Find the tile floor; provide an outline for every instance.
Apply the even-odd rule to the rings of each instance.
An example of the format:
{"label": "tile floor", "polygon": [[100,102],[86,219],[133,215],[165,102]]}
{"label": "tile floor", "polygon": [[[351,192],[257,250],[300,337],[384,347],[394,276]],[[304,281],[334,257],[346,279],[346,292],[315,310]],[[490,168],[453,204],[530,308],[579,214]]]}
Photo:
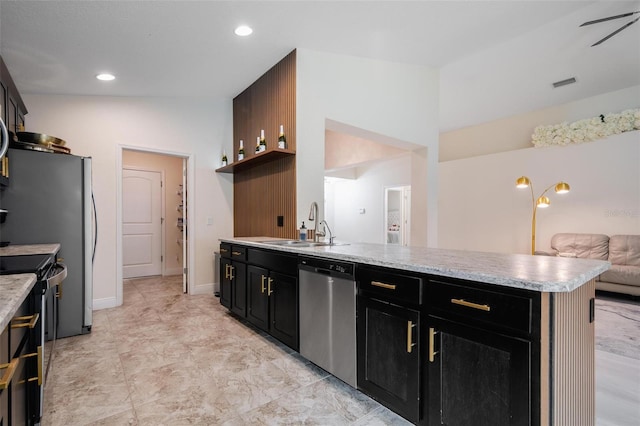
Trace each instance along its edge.
{"label": "tile floor", "polygon": [[[311,364],[277,341],[230,316],[212,295],[188,296],[181,294],[181,277],[154,278],[125,281],[123,306],[95,312],[92,334],[58,340],[45,392],[43,426],[70,425],[234,425],[257,424],[393,425],[409,424],[400,417]],[[640,303],[598,298],[597,328],[598,344],[596,353],[597,371],[597,407],[598,425],[630,425],[640,417],[640,350]]]}

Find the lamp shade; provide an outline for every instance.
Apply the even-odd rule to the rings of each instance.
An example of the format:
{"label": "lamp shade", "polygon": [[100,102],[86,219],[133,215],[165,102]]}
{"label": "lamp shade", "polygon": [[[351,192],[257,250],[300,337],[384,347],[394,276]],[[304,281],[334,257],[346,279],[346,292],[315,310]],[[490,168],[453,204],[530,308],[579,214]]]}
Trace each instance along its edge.
{"label": "lamp shade", "polygon": [[567,193],[570,191],[570,187],[568,183],[564,182],[559,182],[555,187],[555,192],[559,194],[562,194]]}
{"label": "lamp shade", "polygon": [[531,183],[529,178],[525,176],[520,176],[516,181],[516,187],[519,188],[525,188],[529,187]]}
{"label": "lamp shade", "polygon": [[549,206],[550,205],[550,201],[548,197],[544,196],[540,196],[542,197],[539,197],[536,203],[537,207],[541,208],[545,208]]}

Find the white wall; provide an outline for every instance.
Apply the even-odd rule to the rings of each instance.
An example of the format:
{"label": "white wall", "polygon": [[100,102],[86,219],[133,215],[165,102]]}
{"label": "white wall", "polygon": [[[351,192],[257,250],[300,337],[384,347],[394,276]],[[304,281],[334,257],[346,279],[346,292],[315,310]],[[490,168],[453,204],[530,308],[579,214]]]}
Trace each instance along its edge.
{"label": "white wall", "polygon": [[632,131],[593,142],[563,147],[531,148],[441,163],[440,167],[439,234],[439,247],[444,248],[464,249],[514,253],[530,253],[531,217],[532,207],[530,190],[515,188],[515,180],[522,174],[532,179],[536,199],[546,187],[562,180],[571,184],[571,192],[561,195],[550,191],[551,206],[546,209],[538,209],[537,226],[537,250],[549,250],[550,237],[559,232],[574,232],[612,234],[640,234],[640,131]]}
{"label": "white wall", "polygon": [[628,109],[640,107],[640,86],[634,86],[625,89],[606,93],[572,102],[488,122],[482,124],[440,134],[440,162],[448,161],[507,151],[532,147],[531,136],[538,125],[547,125],[565,122],[572,122],[587,118],[596,117],[604,113],[615,113]]}
{"label": "white wall", "polygon": [[[93,189],[95,193],[99,225],[98,242],[94,272],[94,307],[109,307],[117,304],[117,266],[121,261],[116,257],[117,229],[117,184],[120,171],[118,167],[122,147],[161,150],[177,154],[193,156],[194,167],[190,172],[193,179],[192,216],[193,260],[194,268],[191,285],[192,291],[201,288],[212,289],[214,280],[213,253],[218,244],[218,237],[232,237],[232,177],[213,172],[218,165],[223,143],[231,146],[232,136],[231,101],[210,99],[98,97],[23,95],[25,102],[28,106],[27,131],[50,134],[65,139],[74,154],[93,157]],[[208,217],[212,217],[213,225],[205,225]]]}
{"label": "white wall", "polygon": [[[352,180],[346,179],[332,180],[326,186],[325,196],[326,204],[325,208],[326,218],[338,241],[356,242],[384,243],[386,238],[384,219],[384,199],[386,187],[408,185],[411,178],[411,159],[409,155],[363,167],[357,168],[357,178]],[[365,213],[361,214],[359,209],[365,209]]]}
{"label": "white wall", "polygon": [[411,242],[417,245],[437,245],[438,141],[438,73],[431,68],[297,49],[297,154],[297,206],[298,224],[308,217],[309,206],[312,201],[323,202],[325,120],[328,119],[416,145],[427,147],[429,155],[419,157],[422,161],[421,167],[426,170],[426,178],[412,182],[413,191],[412,217],[414,207],[421,211],[427,225]]}

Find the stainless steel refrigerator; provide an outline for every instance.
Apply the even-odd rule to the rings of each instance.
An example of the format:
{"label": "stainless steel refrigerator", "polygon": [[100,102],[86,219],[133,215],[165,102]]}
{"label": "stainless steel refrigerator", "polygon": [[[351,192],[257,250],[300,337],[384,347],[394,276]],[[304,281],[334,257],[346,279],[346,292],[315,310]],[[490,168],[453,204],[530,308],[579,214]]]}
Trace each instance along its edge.
{"label": "stainless steel refrigerator", "polygon": [[10,183],[0,194],[2,207],[8,211],[6,219],[1,228],[2,240],[9,241],[11,245],[24,244],[60,243],[59,259],[67,266],[67,277],[64,281],[58,305],[58,318],[57,337],[66,337],[90,332],[92,324],[93,257],[95,252],[96,233],[95,212],[92,195],[91,174],[91,158],[27,150],[9,149],[10,167]]}

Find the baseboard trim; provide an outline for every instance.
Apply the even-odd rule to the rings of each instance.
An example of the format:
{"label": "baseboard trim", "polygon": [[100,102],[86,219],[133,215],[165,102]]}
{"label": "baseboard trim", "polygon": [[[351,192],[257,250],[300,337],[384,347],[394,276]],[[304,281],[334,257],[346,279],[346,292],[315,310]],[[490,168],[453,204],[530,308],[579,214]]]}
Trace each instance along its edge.
{"label": "baseboard trim", "polygon": [[205,284],[201,284],[192,286],[190,294],[194,295],[205,294],[211,294],[212,296],[214,289],[214,283],[209,283]]}
{"label": "baseboard trim", "polygon": [[94,299],[93,300],[93,309],[94,311],[104,309],[117,307],[118,306],[116,297],[108,297],[110,298]]}

